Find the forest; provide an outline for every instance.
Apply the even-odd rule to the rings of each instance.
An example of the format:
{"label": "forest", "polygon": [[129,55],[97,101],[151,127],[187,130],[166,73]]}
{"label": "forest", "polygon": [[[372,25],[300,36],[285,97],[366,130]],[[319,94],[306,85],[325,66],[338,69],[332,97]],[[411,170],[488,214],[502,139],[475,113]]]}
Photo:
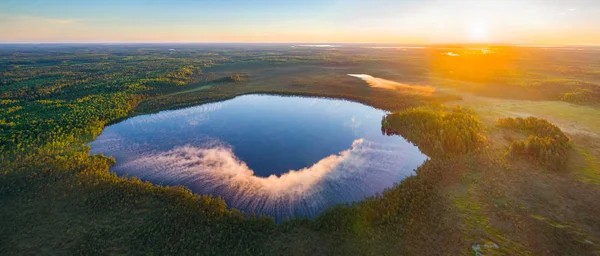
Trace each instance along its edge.
{"label": "forest", "polygon": [[462,109],[459,105],[451,110],[437,105],[437,107],[428,107],[410,108],[403,111],[390,114],[384,117],[382,121],[382,132],[390,136],[398,134],[402,136],[420,147],[422,151],[431,155],[440,156],[452,154],[463,154],[468,153],[476,149],[485,143],[485,137],[481,132],[481,123],[471,110],[467,109]]}
{"label": "forest", "polygon": [[[473,246],[495,244],[480,252],[484,254],[588,255],[600,251],[600,211],[598,181],[598,147],[594,138],[582,133],[569,133],[543,118],[496,117],[469,107],[469,97],[493,97],[498,100],[522,100],[597,110],[600,66],[589,65],[598,53],[573,52],[567,49],[546,50],[511,47],[491,47],[487,50],[504,54],[480,54],[482,50],[463,47],[452,48],[459,56],[446,56],[447,47],[406,50],[380,50],[360,46],[331,49],[300,48],[287,45],[0,45],[0,220],[0,253],[10,255],[35,254],[142,254],[267,255],[400,255],[473,254]],[[89,143],[109,124],[137,115],[213,102],[253,93],[335,98],[354,101],[388,111],[382,119],[382,133],[405,138],[430,157],[412,176],[376,195],[359,202],[334,206],[315,219],[291,219],[277,224],[272,217],[247,214],[229,207],[220,197],[194,194],[187,188],[155,185],[135,177],[118,176],[109,170],[116,160],[102,155],[90,155]],[[370,87],[346,74],[360,72],[412,84],[434,84],[444,89],[427,96]],[[512,134],[509,142],[499,139],[504,132]]]}
{"label": "forest", "polygon": [[543,119],[532,117],[524,118],[518,117],[516,118],[504,118],[497,120],[497,125],[502,128],[513,129],[532,134],[525,140],[512,140],[510,147],[510,151],[513,156],[527,156],[542,164],[546,165],[553,169],[560,169],[565,165],[568,160],[570,141],[568,137],[556,126]]}

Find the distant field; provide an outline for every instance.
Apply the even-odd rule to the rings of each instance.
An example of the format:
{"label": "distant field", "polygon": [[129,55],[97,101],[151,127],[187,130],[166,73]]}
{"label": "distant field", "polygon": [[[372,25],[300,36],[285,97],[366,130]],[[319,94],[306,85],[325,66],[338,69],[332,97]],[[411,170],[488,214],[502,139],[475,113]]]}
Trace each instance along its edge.
{"label": "distant field", "polygon": [[[599,52],[595,47],[579,50],[497,46],[430,46],[423,48],[374,48],[357,44],[330,48],[295,47],[282,45],[62,45],[54,46],[0,45],[0,220],[0,252],[11,255],[32,254],[145,254],[350,255],[437,255],[473,255],[476,247],[483,255],[588,255],[600,252],[600,79]],[[108,171],[116,160],[100,155],[90,156],[86,144],[98,136],[106,125],[136,115],[224,100],[252,93],[338,98],[358,102],[395,113],[391,122],[381,121],[389,135],[400,134],[431,154],[431,159],[416,170],[416,174],[377,196],[352,204],[333,207],[314,220],[290,220],[277,225],[270,216],[251,216],[227,207],[227,201],[210,196],[193,194],[185,188],[156,186],[133,177],[118,177]],[[389,83],[436,88],[431,94],[416,94],[397,86],[377,88],[347,74],[365,74]],[[528,123],[526,128],[508,128],[497,125],[498,118],[534,116],[551,122]],[[567,160],[559,166],[548,166],[557,158]],[[569,142],[557,145],[557,139],[567,137]],[[528,146],[518,151],[519,140]]]}

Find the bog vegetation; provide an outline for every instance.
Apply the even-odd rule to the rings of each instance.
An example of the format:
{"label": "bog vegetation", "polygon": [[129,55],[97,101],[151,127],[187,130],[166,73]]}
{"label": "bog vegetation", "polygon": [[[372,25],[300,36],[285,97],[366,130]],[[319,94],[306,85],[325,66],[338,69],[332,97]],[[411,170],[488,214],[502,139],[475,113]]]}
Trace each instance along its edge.
{"label": "bog vegetation", "polygon": [[[594,104],[597,98],[597,69],[590,65],[592,56],[582,55],[574,58],[572,52],[553,51],[509,49],[502,55],[465,53],[466,48],[457,48],[457,56],[450,56],[434,49],[417,49],[408,51],[355,48],[324,49],[294,48],[284,45],[256,49],[228,46],[197,46],[181,47],[146,45],[104,46],[34,46],[0,45],[0,252],[9,255],[32,254],[215,254],[365,255],[414,254],[421,255],[470,253],[472,244],[482,243],[481,237],[493,237],[500,247],[495,253],[511,254],[516,251],[585,253],[591,251],[593,236],[580,239],[582,230],[548,229],[546,223],[531,223],[529,208],[514,206],[497,181],[464,190],[481,197],[469,198],[467,206],[461,204],[457,211],[469,211],[464,217],[457,213],[456,198],[447,194],[446,184],[467,183],[481,172],[506,167],[502,157],[486,147],[486,131],[476,115],[469,109],[420,105],[443,102],[457,97],[440,94],[424,97],[381,89],[373,89],[345,74],[359,71],[390,79],[418,84],[444,80],[447,86],[478,94],[520,98],[562,100],[583,104]],[[87,143],[100,134],[104,126],[132,115],[226,99],[248,93],[268,93],[343,98],[395,112],[382,119],[383,132],[389,135],[399,134],[414,143],[431,158],[410,177],[378,195],[353,204],[333,207],[315,220],[291,220],[278,225],[269,216],[252,216],[229,208],[221,198],[194,194],[184,187],[162,187],[131,177],[119,177],[108,172],[115,159],[99,155],[90,156]],[[501,119],[499,125],[531,134],[530,140],[513,142],[512,153],[549,166],[565,165],[569,139],[557,128],[543,119]],[[519,231],[489,231],[483,211],[496,212]],[[529,243],[538,247],[521,247],[523,222],[537,232],[524,234],[551,234]],[[596,228],[593,204],[575,209],[592,223],[582,229]],[[542,66],[548,58],[561,65]]]}
{"label": "bog vegetation", "polygon": [[568,160],[570,144],[569,138],[556,126],[544,119],[540,119],[535,117],[524,118],[518,117],[516,118],[504,118],[497,120],[497,125],[504,128],[513,129],[530,134],[526,140],[513,140],[510,145],[510,152],[512,156],[519,157],[526,157],[541,164],[547,165],[550,169],[560,169],[565,165]]}

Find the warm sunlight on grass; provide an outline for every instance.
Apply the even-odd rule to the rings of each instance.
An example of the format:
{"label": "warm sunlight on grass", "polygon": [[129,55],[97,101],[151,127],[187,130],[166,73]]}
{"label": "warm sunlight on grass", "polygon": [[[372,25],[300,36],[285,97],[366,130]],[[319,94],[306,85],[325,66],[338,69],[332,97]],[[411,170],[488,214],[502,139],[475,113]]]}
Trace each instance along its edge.
{"label": "warm sunlight on grass", "polygon": [[[451,46],[434,49],[431,56],[431,72],[446,78],[451,79],[469,82],[501,82],[515,75],[515,71],[512,65],[513,61],[516,56],[515,51],[507,47],[496,47],[476,46],[472,47],[462,46]],[[473,33],[479,36],[485,35],[485,28],[479,27],[474,27]]]}

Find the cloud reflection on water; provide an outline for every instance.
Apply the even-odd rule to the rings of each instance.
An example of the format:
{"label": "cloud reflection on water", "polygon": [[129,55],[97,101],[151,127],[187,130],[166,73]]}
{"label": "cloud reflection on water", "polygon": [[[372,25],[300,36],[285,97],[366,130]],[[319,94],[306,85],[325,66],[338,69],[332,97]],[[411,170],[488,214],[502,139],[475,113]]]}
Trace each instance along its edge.
{"label": "cloud reflection on water", "polygon": [[256,176],[253,170],[235,156],[231,147],[219,142],[214,142],[201,147],[189,145],[176,147],[171,150],[146,154],[114,168],[126,170],[132,175],[148,180],[160,180],[162,184],[169,185],[185,184],[193,190],[223,196],[230,206],[243,209],[247,212],[267,213],[280,218],[284,216],[315,216],[329,205],[346,201],[359,200],[365,191],[379,192],[381,186],[390,187],[390,182],[398,179],[396,168],[400,169],[409,162],[399,149],[390,145],[384,145],[357,138],[352,144],[351,148],[326,157],[309,167],[298,170],[292,170],[279,176],[273,175],[266,177]]}

